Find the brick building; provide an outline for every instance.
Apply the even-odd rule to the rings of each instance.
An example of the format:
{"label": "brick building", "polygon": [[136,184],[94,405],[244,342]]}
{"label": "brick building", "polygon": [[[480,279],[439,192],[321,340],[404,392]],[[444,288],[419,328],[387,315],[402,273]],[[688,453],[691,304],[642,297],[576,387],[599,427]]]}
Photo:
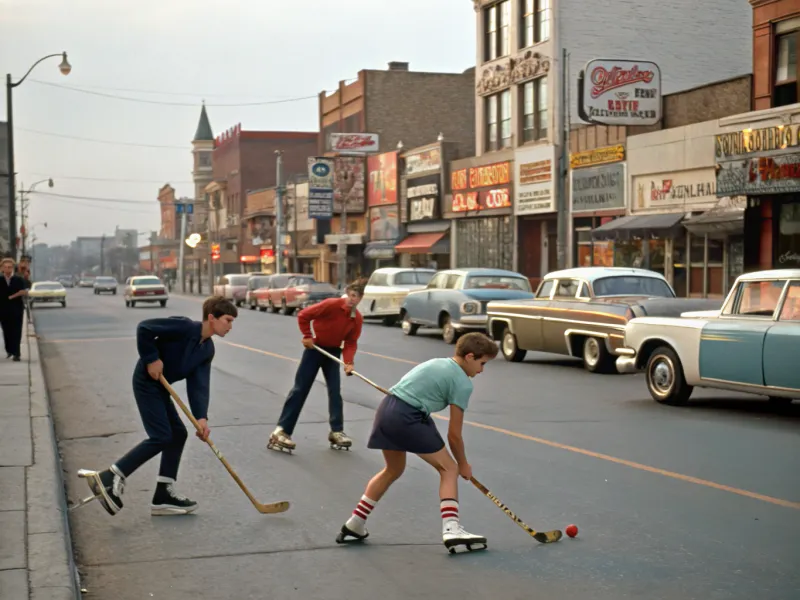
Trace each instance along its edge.
{"label": "brick building", "polygon": [[[750,44],[741,42],[749,38],[749,8],[742,2],[711,0],[694,5],[687,11],[684,4],[650,0],[602,3],[587,16],[586,0],[472,0],[476,15],[476,159],[466,167],[478,173],[480,169],[513,174],[510,181],[494,181],[478,190],[467,186],[458,193],[465,198],[509,197],[493,207],[492,217],[481,217],[480,212],[460,211],[454,228],[453,249],[455,266],[479,266],[480,250],[493,244],[492,255],[504,257],[502,265],[515,268],[535,279],[556,268],[557,205],[570,199],[556,197],[563,116],[562,49],[568,50],[570,121],[580,123],[577,111],[577,73],[591,59],[608,57],[652,60],[661,68],[663,94],[672,94],[705,85],[712,81],[739,77],[750,72]],[[458,244],[459,231],[471,239],[478,235],[479,244]]]}
{"label": "brick building", "polygon": [[714,143],[717,196],[745,196],[743,266],[745,271],[775,268],[800,268],[800,137],[800,107],[797,88],[800,83],[797,56],[798,42],[800,38],[800,3],[796,0],[749,0],[752,7],[753,73],[753,110],[719,120],[721,130],[715,137]]}
{"label": "brick building", "polygon": [[213,181],[203,189],[209,199],[209,220],[212,240],[220,244],[220,260],[216,262],[221,265],[222,271],[217,268],[217,274],[242,271],[241,256],[258,255],[258,250],[247,237],[244,213],[248,190],[276,187],[276,150],[283,151],[283,165],[284,181],[294,174],[305,174],[307,170],[307,158],[316,154],[318,138],[317,132],[292,132],[244,131],[239,124],[216,138],[212,158]]}

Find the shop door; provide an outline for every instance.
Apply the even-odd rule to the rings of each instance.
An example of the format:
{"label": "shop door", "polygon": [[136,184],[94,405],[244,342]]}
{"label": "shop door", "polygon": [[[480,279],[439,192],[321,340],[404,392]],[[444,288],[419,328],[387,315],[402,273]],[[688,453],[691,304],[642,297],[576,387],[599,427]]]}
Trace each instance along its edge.
{"label": "shop door", "polygon": [[541,221],[520,219],[518,227],[519,246],[518,251],[518,268],[520,273],[531,278],[539,278],[542,276],[541,269],[542,245],[541,228]]}

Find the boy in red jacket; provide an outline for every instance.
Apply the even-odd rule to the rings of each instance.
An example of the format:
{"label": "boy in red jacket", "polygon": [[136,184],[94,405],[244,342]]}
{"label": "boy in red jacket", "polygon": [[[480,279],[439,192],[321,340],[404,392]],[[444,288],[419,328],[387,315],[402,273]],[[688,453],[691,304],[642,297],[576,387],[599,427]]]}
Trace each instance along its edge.
{"label": "boy in red jacket", "polygon": [[[330,432],[328,440],[333,448],[349,448],[353,441],[343,433],[343,401],[341,396],[339,364],[313,348],[315,344],[337,357],[342,357],[345,374],[350,375],[354,368],[353,362],[362,328],[363,318],[356,308],[363,295],[363,288],[355,283],[346,288],[346,297],[328,299],[302,310],[298,315],[298,325],[303,335],[302,343],[305,348],[296,373],[295,382],[285,402],[277,427],[269,438],[267,448],[292,450],[297,446],[291,438],[305,402],[320,368],[323,372],[328,390]],[[313,321],[313,336],[311,326]]]}

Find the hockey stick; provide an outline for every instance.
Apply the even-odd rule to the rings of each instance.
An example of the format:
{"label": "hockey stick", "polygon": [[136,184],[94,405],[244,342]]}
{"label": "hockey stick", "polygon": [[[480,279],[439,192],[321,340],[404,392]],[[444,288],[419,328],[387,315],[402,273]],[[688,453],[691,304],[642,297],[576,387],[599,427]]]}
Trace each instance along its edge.
{"label": "hockey stick", "polygon": [[520,519],[487,488],[473,477],[469,480],[485,495],[518,525],[532,536],[533,538],[542,543],[552,543],[560,540],[563,535],[560,530],[555,530],[543,532],[538,532],[532,529]]}
{"label": "hockey stick", "polygon": [[[208,445],[255,507],[260,514],[269,514],[282,513],[289,509],[290,503],[287,501],[265,504],[258,502],[214,444],[210,439],[205,440]],[[167,390],[175,402],[191,422],[199,433],[202,433],[202,429],[197,421],[174,390],[161,374],[158,379]]]}
{"label": "hockey stick", "polygon": [[[555,530],[544,532],[538,532],[531,528],[520,519],[507,507],[487,488],[473,477],[470,478],[471,483],[498,506],[510,518],[523,529],[530,534],[533,538],[542,543],[551,543],[560,540],[563,534],[560,530]],[[386,395],[390,395],[388,391],[372,381],[353,370],[352,374],[358,377]],[[338,362],[344,366],[344,362],[322,349],[315,345],[314,347],[323,354]]]}

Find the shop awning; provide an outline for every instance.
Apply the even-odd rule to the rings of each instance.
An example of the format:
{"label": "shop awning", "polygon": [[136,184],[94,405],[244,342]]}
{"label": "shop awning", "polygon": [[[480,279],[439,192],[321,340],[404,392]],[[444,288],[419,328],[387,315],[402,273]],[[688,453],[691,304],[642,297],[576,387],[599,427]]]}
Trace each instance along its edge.
{"label": "shop awning", "polygon": [[683,222],[683,226],[691,233],[695,235],[714,235],[743,234],[744,228],[744,214],[747,201],[745,196],[737,197],[724,197],[711,209],[699,215],[690,218]]}
{"label": "shop awning", "polygon": [[593,239],[608,240],[653,237],[662,237],[674,232],[685,216],[685,212],[669,213],[645,215],[634,215],[622,217],[611,221],[591,231]]}
{"label": "shop awning", "polygon": [[423,233],[411,234],[395,246],[395,251],[398,252],[422,254],[431,253],[447,253],[448,250],[436,248],[436,252],[433,251],[435,246],[447,235],[447,231],[441,232]]}

